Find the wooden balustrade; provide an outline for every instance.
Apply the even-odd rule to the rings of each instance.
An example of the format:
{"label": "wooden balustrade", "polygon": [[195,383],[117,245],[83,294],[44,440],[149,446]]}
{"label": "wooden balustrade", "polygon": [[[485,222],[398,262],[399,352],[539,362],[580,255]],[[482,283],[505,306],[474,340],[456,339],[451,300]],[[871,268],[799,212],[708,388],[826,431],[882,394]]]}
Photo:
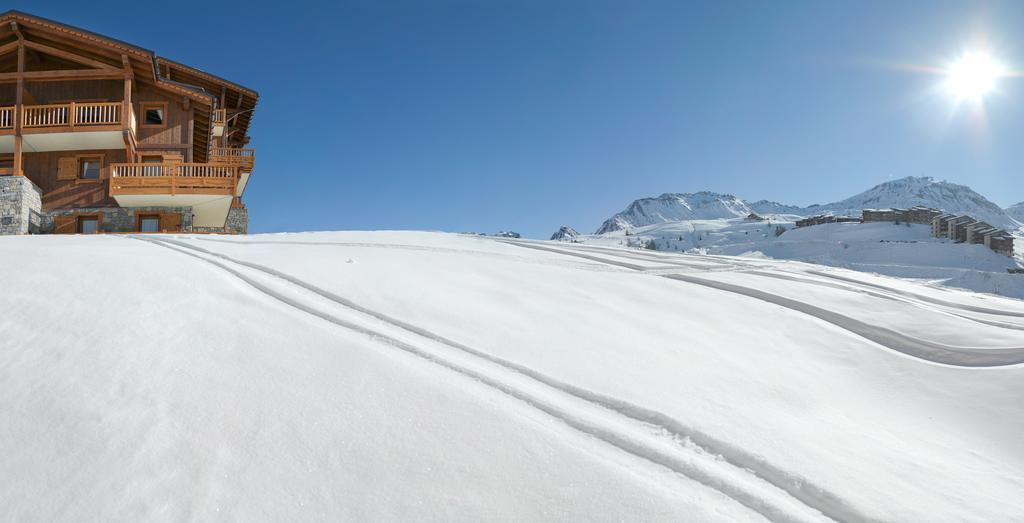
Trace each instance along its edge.
{"label": "wooden balustrade", "polygon": [[225,125],[226,121],[226,109],[215,109],[212,114],[211,121],[214,126],[221,126]]}
{"label": "wooden balustrade", "polygon": [[23,120],[22,124],[23,128],[57,127],[95,126],[106,125],[121,125],[122,102],[82,103],[71,102],[67,104],[56,104],[23,106]]}
{"label": "wooden balustrade", "polygon": [[244,171],[250,171],[254,168],[255,154],[255,150],[251,149],[222,147],[213,147],[211,150],[210,161],[217,164],[236,165],[240,166]]}
{"label": "wooden balustrade", "polygon": [[77,126],[98,125],[119,125],[121,122],[121,115],[123,104],[119,102],[113,103],[72,103],[73,112],[74,116],[73,125]]}
{"label": "wooden balustrade", "polygon": [[10,106],[8,107],[0,107],[0,129],[14,129],[14,121],[15,107]]}
{"label": "wooden balustrade", "polygon": [[206,163],[116,163],[111,165],[110,195],[177,194],[217,194],[234,195],[239,175],[238,166]]}

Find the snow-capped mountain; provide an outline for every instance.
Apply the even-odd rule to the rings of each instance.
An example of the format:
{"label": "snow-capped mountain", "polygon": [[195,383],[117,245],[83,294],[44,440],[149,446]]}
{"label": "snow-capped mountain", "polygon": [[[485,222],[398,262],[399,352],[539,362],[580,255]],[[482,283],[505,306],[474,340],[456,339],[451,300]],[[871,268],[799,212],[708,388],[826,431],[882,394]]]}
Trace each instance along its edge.
{"label": "snow-capped mountain", "polygon": [[555,241],[572,241],[576,239],[579,235],[577,231],[568,225],[564,225],[551,236],[550,240]]}
{"label": "snow-capped mountain", "polygon": [[1005,211],[969,187],[926,177],[906,177],[880,184],[852,197],[833,203],[800,207],[764,200],[749,202],[731,195],[708,192],[686,193],[668,193],[655,198],[643,198],[634,201],[623,211],[616,214],[604,222],[594,234],[603,234],[614,231],[668,222],[742,217],[752,212],[762,215],[780,214],[805,216],[825,213],[859,216],[864,208],[907,208],[920,205],[936,208],[950,213],[967,214],[996,226],[1015,229],[1024,221],[1024,202]]}
{"label": "snow-capped mountain", "polygon": [[930,177],[907,177],[880,184],[866,191],[841,201],[819,206],[811,206],[805,209],[807,214],[815,214],[825,211],[840,215],[859,215],[864,208],[907,208],[919,205],[931,207],[955,214],[967,214],[999,227],[1016,228],[1019,224],[1000,207],[969,187],[944,181],[936,181]]}
{"label": "snow-capped mountain", "polygon": [[703,191],[695,193],[667,193],[655,198],[643,198],[634,201],[623,211],[613,216],[604,222],[595,234],[601,234],[624,229],[667,222],[691,220],[743,217],[754,211],[742,200],[732,195]]}

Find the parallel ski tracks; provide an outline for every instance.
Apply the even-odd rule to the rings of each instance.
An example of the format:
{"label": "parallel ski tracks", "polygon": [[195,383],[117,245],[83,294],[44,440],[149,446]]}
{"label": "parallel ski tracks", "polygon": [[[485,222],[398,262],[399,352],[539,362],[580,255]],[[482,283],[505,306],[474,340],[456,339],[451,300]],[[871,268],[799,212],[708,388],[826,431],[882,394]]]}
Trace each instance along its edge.
{"label": "parallel ski tracks", "polygon": [[[930,362],[963,367],[994,367],[1024,364],[1024,347],[1012,347],[994,348],[954,346],[917,338],[889,329],[875,325],[807,303],[753,288],[685,274],[671,273],[653,273],[652,275],[742,295],[784,307],[813,317],[831,324],[892,350]],[[540,245],[530,242],[498,240],[512,245],[570,256],[613,265],[640,272],[649,272],[652,267],[592,254]]]}
{"label": "parallel ski tracks", "polygon": [[357,332],[468,377],[533,407],[577,430],[632,455],[666,468],[721,492],[759,514],[773,521],[864,521],[866,517],[836,495],[735,446],[718,440],[663,413],[566,383],[528,367],[493,355],[374,310],[283,272],[176,240],[138,236],[134,238],[190,256],[227,272],[267,296],[301,311],[352,331]]}

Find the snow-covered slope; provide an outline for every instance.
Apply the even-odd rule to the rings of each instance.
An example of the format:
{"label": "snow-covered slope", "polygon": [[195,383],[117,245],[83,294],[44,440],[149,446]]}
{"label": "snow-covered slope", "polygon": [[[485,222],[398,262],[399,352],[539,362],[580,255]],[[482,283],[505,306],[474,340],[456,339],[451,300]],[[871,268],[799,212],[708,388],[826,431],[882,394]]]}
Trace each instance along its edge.
{"label": "snow-covered slope", "polygon": [[380,232],[178,237],[0,237],[6,270],[0,309],[0,448],[0,520],[295,519],[316,520],[1011,521],[1024,519],[1024,401],[1024,302],[802,263],[716,256],[692,256],[568,244],[428,233]]}
{"label": "snow-covered slope", "polygon": [[692,220],[663,223],[631,229],[629,236],[622,231],[596,235],[581,235],[575,241],[590,245],[615,246],[639,248],[653,244],[657,250],[718,255],[733,255],[784,260],[795,260],[895,276],[927,280],[933,284],[954,287],[1024,299],[1024,277],[1007,273],[1007,269],[1019,266],[1017,259],[998,254],[980,245],[957,244],[948,240],[931,237],[929,226],[885,223],[860,223],[826,224],[796,229],[791,220],[775,215],[768,221],[754,221],[742,219]]}
{"label": "snow-covered slope", "polygon": [[1004,211],[1008,216],[1021,223],[1024,224],[1024,202],[1021,202],[1004,209]]}
{"label": "snow-covered slope", "polygon": [[968,187],[926,177],[906,177],[880,184],[855,196],[833,203],[800,207],[764,200],[751,203],[731,195],[708,192],[677,194],[664,194],[656,198],[644,198],[634,201],[623,211],[606,220],[594,234],[601,234],[674,221],[725,219],[745,216],[751,212],[763,215],[789,215],[806,216],[825,213],[860,216],[862,210],[868,208],[906,208],[922,205],[943,210],[947,212],[968,214],[1000,227],[1016,229],[1020,224],[1006,211]]}

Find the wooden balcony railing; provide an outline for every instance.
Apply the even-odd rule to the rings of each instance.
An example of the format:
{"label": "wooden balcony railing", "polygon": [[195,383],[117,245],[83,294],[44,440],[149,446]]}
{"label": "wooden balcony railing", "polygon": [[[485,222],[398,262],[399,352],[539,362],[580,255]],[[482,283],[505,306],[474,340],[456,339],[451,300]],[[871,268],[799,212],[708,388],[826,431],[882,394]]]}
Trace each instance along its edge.
{"label": "wooden balcony railing", "polygon": [[244,171],[250,172],[254,169],[255,154],[255,150],[251,149],[220,147],[212,147],[211,152],[210,159],[212,163],[227,165],[237,165]]}
{"label": "wooden balcony railing", "polygon": [[204,163],[111,163],[110,196],[120,195],[185,194],[215,194],[234,195],[239,176],[239,166]]}
{"label": "wooden balcony railing", "polygon": [[212,114],[212,124],[215,126],[224,126],[226,122],[226,109],[215,109]]}
{"label": "wooden balcony railing", "polygon": [[64,127],[114,125],[121,125],[122,102],[78,103],[73,102],[66,104],[32,105],[23,107],[22,126],[26,128],[53,127]]}
{"label": "wooden balcony railing", "polygon": [[9,106],[7,107],[0,107],[0,130],[13,129],[14,127],[14,122],[15,106]]}

